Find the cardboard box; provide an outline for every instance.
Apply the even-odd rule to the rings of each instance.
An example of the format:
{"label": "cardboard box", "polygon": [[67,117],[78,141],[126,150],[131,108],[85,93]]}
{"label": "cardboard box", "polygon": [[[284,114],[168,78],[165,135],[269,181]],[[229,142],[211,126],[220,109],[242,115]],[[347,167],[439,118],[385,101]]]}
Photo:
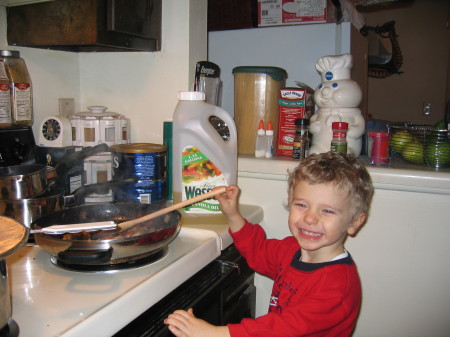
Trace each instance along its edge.
{"label": "cardboard box", "polygon": [[333,13],[335,12],[330,0],[258,0],[258,27],[284,25],[302,24],[335,22]]}
{"label": "cardboard box", "polygon": [[296,128],[294,119],[301,118],[309,119],[315,111],[314,96],[314,90],[307,85],[298,83],[302,87],[284,88],[280,90],[279,99],[278,136],[276,146],[276,156],[287,156],[292,157],[293,153],[293,142],[295,135]]}

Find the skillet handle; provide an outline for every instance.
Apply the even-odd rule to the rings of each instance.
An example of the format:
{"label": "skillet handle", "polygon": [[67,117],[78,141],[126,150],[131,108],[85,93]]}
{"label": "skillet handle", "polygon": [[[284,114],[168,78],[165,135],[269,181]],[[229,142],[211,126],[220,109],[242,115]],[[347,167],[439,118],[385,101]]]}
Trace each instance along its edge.
{"label": "skillet handle", "polygon": [[113,249],[111,246],[109,249],[103,250],[72,250],[68,249],[64,251],[59,252],[57,256],[60,261],[67,264],[92,264],[107,263],[111,258],[113,253]]}
{"label": "skillet handle", "polygon": [[87,185],[82,186],[78,188],[74,191],[72,196],[65,196],[64,206],[80,205],[84,203],[84,198],[88,195],[92,193],[96,193],[105,194],[111,189],[113,190],[135,184],[137,183],[139,179],[137,176],[133,176],[133,177],[125,179],[117,180],[106,181],[106,182]]}

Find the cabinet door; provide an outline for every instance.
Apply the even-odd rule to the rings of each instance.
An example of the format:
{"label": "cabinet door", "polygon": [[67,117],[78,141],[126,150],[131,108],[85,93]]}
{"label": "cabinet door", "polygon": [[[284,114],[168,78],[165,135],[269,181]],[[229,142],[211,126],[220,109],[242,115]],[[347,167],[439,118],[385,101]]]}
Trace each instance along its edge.
{"label": "cabinet door", "polygon": [[158,10],[158,5],[157,1],[151,0],[136,0],[131,2],[128,0],[108,0],[108,30],[110,31],[146,38],[157,38],[160,34],[160,15],[155,15]]}

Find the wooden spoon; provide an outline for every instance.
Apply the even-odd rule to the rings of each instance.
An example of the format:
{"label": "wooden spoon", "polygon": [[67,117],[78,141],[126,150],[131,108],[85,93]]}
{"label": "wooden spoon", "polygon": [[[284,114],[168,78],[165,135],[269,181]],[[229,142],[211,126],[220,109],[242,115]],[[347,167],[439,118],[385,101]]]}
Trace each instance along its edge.
{"label": "wooden spoon", "polygon": [[183,201],[157,211],[139,218],[123,222],[118,224],[118,226],[122,231],[127,230],[132,227],[145,221],[147,221],[165,214],[170,212],[184,207],[197,202],[202,201],[206,199],[211,198],[219,194],[226,192],[226,186],[223,186],[216,188],[207,193],[203,194],[197,196]]}

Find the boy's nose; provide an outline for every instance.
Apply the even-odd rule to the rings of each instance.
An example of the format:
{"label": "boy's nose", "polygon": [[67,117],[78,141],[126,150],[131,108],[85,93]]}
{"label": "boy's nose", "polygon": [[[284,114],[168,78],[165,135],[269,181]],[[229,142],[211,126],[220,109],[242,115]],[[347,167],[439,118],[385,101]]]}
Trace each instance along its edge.
{"label": "boy's nose", "polygon": [[316,224],[318,220],[316,215],[313,211],[309,210],[311,211],[306,212],[304,216],[304,219],[306,223],[312,225]]}

